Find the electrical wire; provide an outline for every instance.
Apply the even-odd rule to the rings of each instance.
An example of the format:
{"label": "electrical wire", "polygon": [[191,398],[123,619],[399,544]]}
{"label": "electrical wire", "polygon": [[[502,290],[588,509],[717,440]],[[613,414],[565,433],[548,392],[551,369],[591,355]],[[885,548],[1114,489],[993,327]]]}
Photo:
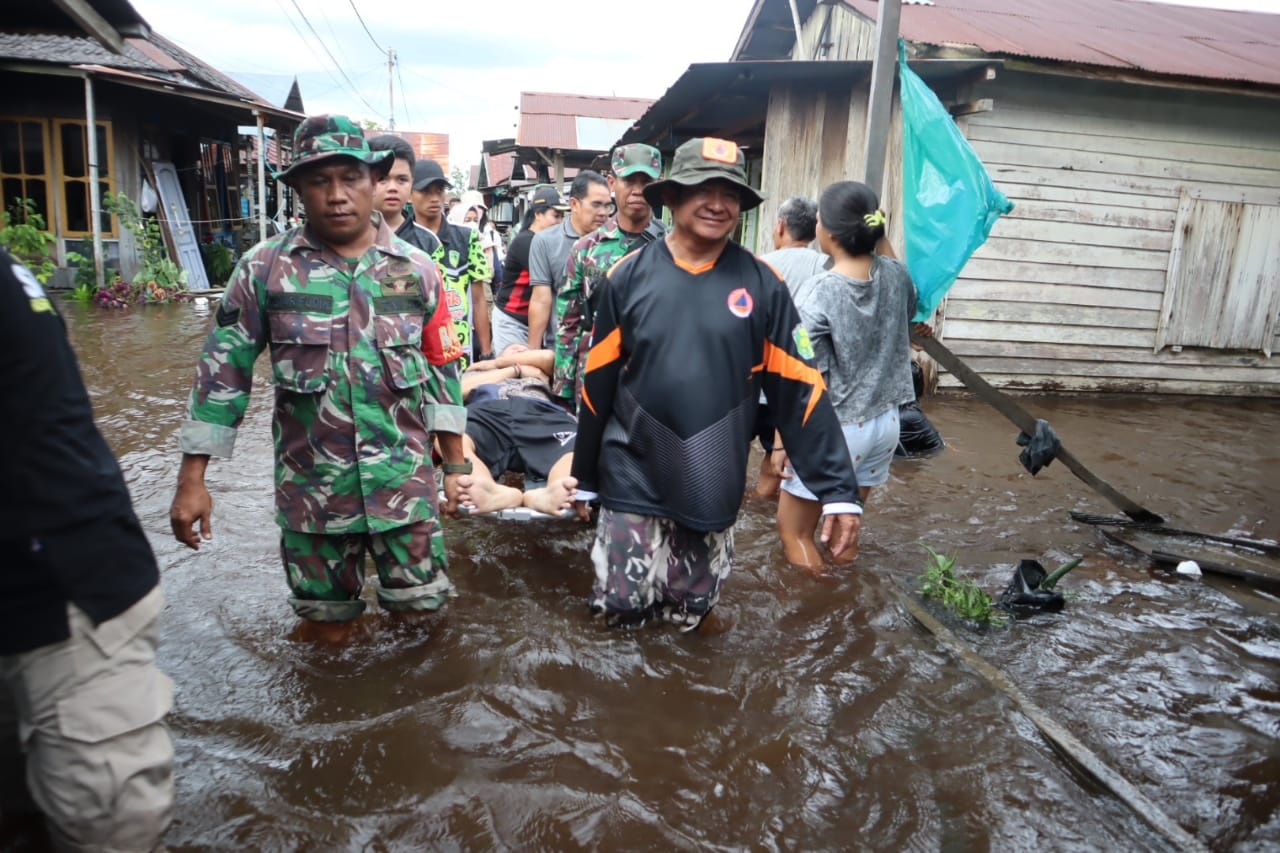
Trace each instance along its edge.
{"label": "electrical wire", "polygon": [[374,37],[355,4],[354,0],[348,0],[359,22],[371,41],[379,52],[385,54],[387,51],[377,41]]}
{"label": "electrical wire", "polygon": [[347,82],[352,92],[374,115],[381,116],[381,112],[368,101],[359,91],[330,51],[303,11],[297,0],[290,0],[305,24],[332,62],[339,73]]}

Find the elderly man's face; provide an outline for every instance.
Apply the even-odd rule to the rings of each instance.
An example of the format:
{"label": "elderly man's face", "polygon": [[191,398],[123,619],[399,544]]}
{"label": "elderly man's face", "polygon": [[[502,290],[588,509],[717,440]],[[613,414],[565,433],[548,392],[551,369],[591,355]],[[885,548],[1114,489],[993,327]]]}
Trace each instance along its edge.
{"label": "elderly man's face", "polygon": [[667,194],[667,201],[672,210],[672,219],[676,227],[704,241],[715,242],[727,239],[736,228],[741,210],[740,191],[733,183],[720,179],[713,179],[696,186],[683,189],[678,198],[674,192]]}
{"label": "elderly man's face", "polygon": [[340,157],[318,163],[298,175],[295,184],[306,210],[309,225],[319,239],[331,247],[341,247],[356,241],[370,228],[373,203],[374,182],[368,165],[350,157]]}

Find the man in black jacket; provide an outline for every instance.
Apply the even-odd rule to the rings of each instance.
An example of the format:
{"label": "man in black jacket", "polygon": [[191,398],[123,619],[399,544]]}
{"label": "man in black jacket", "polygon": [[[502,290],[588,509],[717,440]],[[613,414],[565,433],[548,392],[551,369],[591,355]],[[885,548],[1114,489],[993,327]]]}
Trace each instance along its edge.
{"label": "man in black jacket", "polygon": [[44,814],[56,849],[152,850],[171,820],[173,748],[163,718],[171,706],[171,682],[154,664],[162,599],[157,564],[133,509],[120,469],[94,423],[90,403],[61,317],[32,273],[0,249],[0,521],[0,570],[6,589],[0,600],[0,815],[30,810],[32,800]]}
{"label": "man in black jacket", "polygon": [[822,377],[812,363],[812,348],[785,284],[774,270],[729,239],[742,214],[763,200],[747,181],[744,155],[731,140],[694,139],[678,147],[669,176],[644,188],[647,201],[671,209],[674,228],[665,236],[618,260],[602,285],[584,372],[573,475],[578,480],[577,507],[585,519],[588,500],[598,495],[602,507],[592,557],[597,577],[591,606],[613,624],[634,623],[658,614],[687,631],[697,626],[716,601],[732,560],[732,530],[744,493],[749,439],[762,390],[794,464],[806,483],[813,476],[825,516],[821,537],[839,559],[854,557],[861,513],[856,477]]}

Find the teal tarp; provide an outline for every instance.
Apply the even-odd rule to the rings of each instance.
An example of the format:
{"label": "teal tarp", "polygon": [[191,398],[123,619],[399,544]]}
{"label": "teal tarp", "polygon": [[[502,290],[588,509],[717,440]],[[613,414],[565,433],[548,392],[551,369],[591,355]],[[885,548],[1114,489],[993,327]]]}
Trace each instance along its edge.
{"label": "teal tarp", "polygon": [[907,65],[905,43],[899,40],[899,58],[904,139],[903,159],[905,252],[907,265],[919,293],[916,321],[928,321],[974,251],[985,241],[998,217],[1013,209],[1013,205],[993,184],[986,169],[938,98]]}

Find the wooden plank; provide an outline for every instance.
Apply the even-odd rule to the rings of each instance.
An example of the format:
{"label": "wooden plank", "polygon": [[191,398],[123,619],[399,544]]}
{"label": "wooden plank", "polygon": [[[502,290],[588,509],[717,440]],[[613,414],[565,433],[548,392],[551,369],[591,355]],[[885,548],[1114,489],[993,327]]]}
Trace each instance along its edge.
{"label": "wooden plank", "polygon": [[1102,328],[1074,325],[1050,325],[1026,322],[998,322],[952,318],[948,316],[945,322],[945,330],[948,341],[983,340],[1023,341],[1037,343],[1062,343],[1098,346],[1152,347],[1154,336],[1153,330],[1140,329]]}
{"label": "wooden plank", "polygon": [[1227,281],[1244,212],[1244,205],[1191,199],[1180,213],[1177,232],[1181,245],[1177,268],[1170,266],[1169,293],[1163,311],[1164,343],[1168,345],[1213,346],[1214,334],[1221,322]]}
{"label": "wooden plank", "polygon": [[980,257],[973,257],[966,264],[953,292],[962,287],[966,281],[1022,282],[1055,285],[1074,285],[1163,294],[1165,287],[1165,275],[1162,269],[1124,269],[1092,267],[1063,263],[1043,263]]}
{"label": "wooden plank", "polygon": [[[1018,375],[986,374],[985,378],[995,387],[1011,391],[1054,392],[1163,394],[1203,396],[1235,396],[1257,398],[1280,398],[1280,383],[1257,382],[1241,383],[1208,382],[1191,379],[1163,380],[1097,377],[1037,377]],[[964,387],[961,382],[948,374],[941,374],[938,388],[948,390]]]}
{"label": "wooden plank", "polygon": [[972,281],[954,285],[949,294],[950,304],[965,301],[1027,302],[1082,306],[1106,306],[1125,309],[1137,309],[1154,313],[1160,311],[1162,294],[1135,290],[1117,290],[1103,286],[1086,286],[1032,282],[1012,282],[1004,281],[990,282]]}
{"label": "wooden plank", "polygon": [[984,163],[996,184],[1002,188],[1006,183],[1061,187],[1070,187],[1092,191],[1116,192],[1134,195],[1146,195],[1176,199],[1186,186],[1185,181],[1101,172],[1072,171],[1056,167],[1026,166],[993,162],[984,158]]}
{"label": "wooden plank", "polygon": [[1176,213],[1178,201],[1176,196],[1158,196],[1121,192],[1109,192],[1073,186],[1058,186],[1039,184],[1021,184],[1004,180],[1000,185],[1003,192],[1013,201],[1038,201],[1074,204],[1087,204],[1103,206],[1110,208],[1133,208],[1141,210]]}
{"label": "wooden plank", "polygon": [[1251,148],[1234,145],[1212,145],[1201,142],[1183,142],[1171,139],[1136,139],[1111,134],[1079,132],[1073,122],[1064,120],[1062,127],[1052,130],[1035,130],[975,124],[967,135],[971,142],[1020,144],[1040,147],[1145,158],[1154,156],[1173,161],[1243,167],[1280,171],[1280,150]]}
{"label": "wooden plank", "polygon": [[975,252],[974,258],[999,259],[1057,264],[1072,264],[1089,267],[1124,269],[1144,269],[1165,271],[1168,259],[1168,251],[1152,251],[1103,246],[1078,246],[1069,244],[1023,239],[1007,239],[1002,236],[991,236],[986,243]]}
{"label": "wooden plank", "polygon": [[1280,371],[1261,371],[1257,368],[1220,366],[1220,367],[1177,365],[1136,362],[1118,362],[1114,363],[1085,360],[1036,359],[1028,357],[981,358],[965,355],[972,368],[984,375],[1021,375],[1063,377],[1105,377],[1150,380],[1194,379],[1200,381],[1230,383],[1259,381],[1264,376],[1272,381],[1280,381]]}
{"label": "wooden plank", "polygon": [[1033,199],[1012,199],[1016,202],[1013,211],[1005,216],[1010,219],[1026,219],[1117,228],[1126,228],[1162,232],[1171,232],[1176,218],[1176,210],[1154,210],[1130,207],[1116,207],[1104,204],[1081,202],[1042,201]]}
{"label": "wooden plank", "polygon": [[984,163],[1061,169],[1076,172],[1087,172],[1177,180],[1182,182],[1280,188],[1280,171],[1275,170],[1202,163],[1188,163],[1155,156],[1157,152],[1144,156],[1131,156],[996,142],[975,141],[973,147]]}
{"label": "wooden plank", "polygon": [[1152,230],[1103,225],[1083,224],[1037,219],[1022,219],[1009,217],[1000,219],[991,233],[1007,239],[1018,239],[1071,244],[1083,254],[1096,247],[1107,246],[1167,253],[1172,245],[1172,229]]}
{"label": "wooden plank", "polygon": [[[1198,348],[1188,348],[1176,353],[1168,348],[1154,355],[1150,348],[988,340],[960,340],[950,337],[948,342],[955,353],[976,364],[979,358],[1013,358],[1096,361],[1110,363],[1164,364],[1181,368],[1220,367],[1232,366],[1253,368],[1261,374],[1265,372],[1280,381],[1280,361],[1272,362],[1257,352],[1227,352]],[[1195,371],[1188,371],[1188,375],[1195,375]]]}
{"label": "wooden plank", "polygon": [[1242,205],[1241,224],[1235,235],[1235,249],[1226,280],[1218,324],[1211,337],[1211,346],[1228,349],[1250,349],[1265,348],[1269,354],[1277,312],[1280,308],[1280,207],[1253,205]]}
{"label": "wooden plank", "polygon": [[1027,302],[972,302],[958,299],[948,301],[947,321],[962,320],[981,320],[999,322],[1041,323],[1051,325],[1083,326],[1100,328],[1145,329],[1155,330],[1158,311],[1150,310]]}
{"label": "wooden plank", "polygon": [[1272,149],[1280,128],[1280,114],[1274,96],[1207,94],[1188,90],[1162,89],[1105,81],[1087,81],[1031,74],[1005,69],[997,80],[983,86],[983,94],[995,97],[999,109],[988,115],[1003,121],[1052,121],[1050,128],[1067,123],[1081,131],[1159,140],[1175,137],[1187,142]]}

